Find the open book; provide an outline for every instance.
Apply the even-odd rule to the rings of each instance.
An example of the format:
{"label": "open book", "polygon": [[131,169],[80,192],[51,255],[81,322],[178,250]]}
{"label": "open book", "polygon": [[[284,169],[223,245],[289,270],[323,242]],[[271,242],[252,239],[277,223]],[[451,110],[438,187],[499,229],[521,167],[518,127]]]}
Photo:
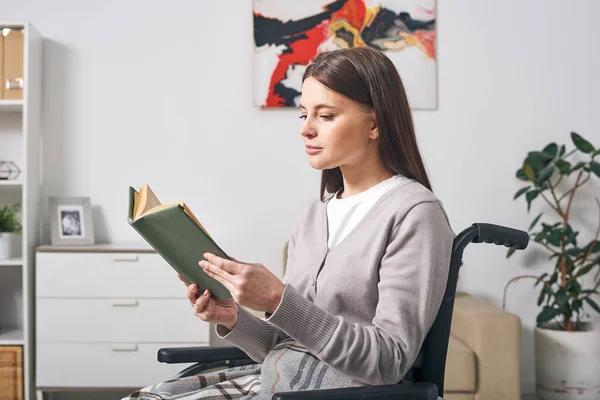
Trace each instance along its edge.
{"label": "open book", "polygon": [[214,299],[232,298],[230,292],[219,282],[207,275],[199,265],[199,261],[204,260],[203,253],[208,252],[229,260],[227,255],[215,242],[184,202],[175,202],[162,204],[147,184],[136,191],[133,187],[129,187],[129,209],[128,222],[168,264],[188,282],[198,284],[198,294],[209,288]]}

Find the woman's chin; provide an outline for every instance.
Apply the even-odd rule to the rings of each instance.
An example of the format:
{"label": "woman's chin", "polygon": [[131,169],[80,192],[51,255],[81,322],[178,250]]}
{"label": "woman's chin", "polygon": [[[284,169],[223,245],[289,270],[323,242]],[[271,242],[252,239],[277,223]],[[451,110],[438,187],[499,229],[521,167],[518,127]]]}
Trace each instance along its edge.
{"label": "woman's chin", "polygon": [[316,170],[323,170],[328,168],[326,164],[315,159],[311,159],[311,157],[309,157],[309,160],[308,160],[311,167]]}

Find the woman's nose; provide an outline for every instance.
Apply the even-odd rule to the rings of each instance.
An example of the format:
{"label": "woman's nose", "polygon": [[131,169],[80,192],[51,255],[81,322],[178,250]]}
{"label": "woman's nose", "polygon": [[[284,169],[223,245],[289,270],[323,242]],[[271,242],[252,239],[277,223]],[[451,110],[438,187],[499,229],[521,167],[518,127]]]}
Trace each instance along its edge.
{"label": "woman's nose", "polygon": [[306,137],[312,137],[316,136],[316,131],[314,127],[312,126],[312,122],[311,122],[309,118],[305,119],[300,131],[301,136]]}

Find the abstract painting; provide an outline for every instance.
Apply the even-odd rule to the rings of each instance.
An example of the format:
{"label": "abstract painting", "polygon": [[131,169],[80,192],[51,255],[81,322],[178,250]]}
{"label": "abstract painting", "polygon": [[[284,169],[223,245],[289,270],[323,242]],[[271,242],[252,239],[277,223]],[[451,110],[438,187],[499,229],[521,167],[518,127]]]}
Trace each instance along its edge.
{"label": "abstract painting", "polygon": [[394,63],[403,81],[412,109],[435,109],[437,104],[436,27],[435,0],[297,0],[254,0],[253,16],[254,20],[255,63],[254,104],[259,107],[298,107],[300,99],[302,73],[319,53],[341,48],[361,46],[369,46],[383,51]]}

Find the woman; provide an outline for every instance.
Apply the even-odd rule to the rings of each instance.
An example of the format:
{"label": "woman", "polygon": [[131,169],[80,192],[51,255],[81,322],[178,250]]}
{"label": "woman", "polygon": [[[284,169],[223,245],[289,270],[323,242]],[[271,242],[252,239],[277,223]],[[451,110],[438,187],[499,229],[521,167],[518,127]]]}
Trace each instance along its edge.
{"label": "woman", "polygon": [[[289,242],[287,271],[283,282],[262,265],[225,260],[208,253],[199,266],[230,290],[234,299],[215,301],[208,292],[198,293],[196,285],[188,285],[187,295],[196,315],[203,321],[216,323],[217,334],[243,350],[259,364],[230,369],[224,374],[214,373],[162,383],[133,394],[133,398],[259,398],[269,399],[276,392],[397,383],[410,378],[410,369],[440,306],[446,283],[454,234],[440,203],[433,193],[417,146],[410,109],[401,80],[394,65],[384,54],[368,47],[357,47],[320,54],[304,73],[301,102],[303,124],[300,131],[311,167],[322,171],[320,197],[311,204],[299,221]],[[244,308],[265,312],[265,319],[258,318]]]}

